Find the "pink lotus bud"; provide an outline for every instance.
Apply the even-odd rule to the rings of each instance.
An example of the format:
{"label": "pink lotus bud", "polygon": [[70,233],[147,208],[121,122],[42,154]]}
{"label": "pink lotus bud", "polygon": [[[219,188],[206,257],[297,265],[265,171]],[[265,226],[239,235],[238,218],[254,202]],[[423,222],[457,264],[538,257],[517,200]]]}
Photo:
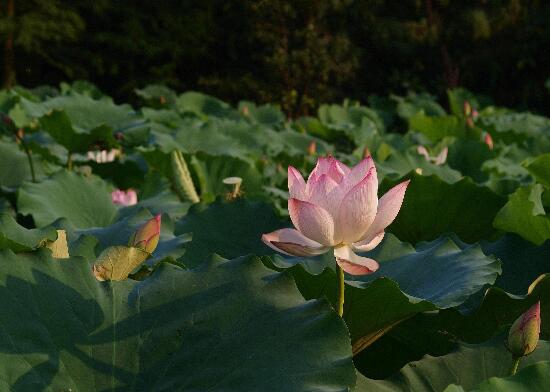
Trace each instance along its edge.
{"label": "pink lotus bud", "polygon": [[490,134],[491,133],[486,132],[484,138],[484,143],[487,145],[490,150],[493,150],[494,146],[493,140]]}
{"label": "pink lotus bud", "polygon": [[242,107],[242,114],[245,116],[249,116],[249,110],[248,105],[247,107],[246,105]]}
{"label": "pink lotus bud", "polygon": [[137,204],[138,201],[136,192],[132,188],[125,191],[117,189],[111,193],[112,201],[113,203],[118,205],[129,206]]}
{"label": "pink lotus bud", "polygon": [[541,319],[540,318],[540,301],[531,307],[514,322],[510,329],[507,342],[507,347],[514,357],[520,357],[528,355],[534,351],[538,343],[539,339]]}
{"label": "pink lotus bud", "polygon": [[312,140],[308,146],[308,155],[315,155],[316,151],[316,142]]}
{"label": "pink lotus bud", "polygon": [[366,158],[371,156],[371,153],[368,147],[366,146],[364,149],[363,154],[363,158]]}
{"label": "pink lotus bud", "polygon": [[141,249],[151,254],[156,248],[158,244],[160,235],[161,217],[160,213],[145,223],[134,235],[129,245]]}
{"label": "pink lotus bud", "polygon": [[470,104],[466,99],[463,103],[463,113],[465,117],[470,117],[472,112],[472,108]]}

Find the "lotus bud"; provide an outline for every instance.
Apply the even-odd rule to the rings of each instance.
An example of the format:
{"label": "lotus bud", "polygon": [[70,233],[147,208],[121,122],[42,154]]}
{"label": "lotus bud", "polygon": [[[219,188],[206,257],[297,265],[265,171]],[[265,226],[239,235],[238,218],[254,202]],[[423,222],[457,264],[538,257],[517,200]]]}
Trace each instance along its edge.
{"label": "lotus bud", "polygon": [[472,108],[470,104],[466,99],[463,104],[463,113],[465,117],[470,117],[472,112]]}
{"label": "lotus bud", "polygon": [[246,105],[242,107],[242,114],[247,117],[249,116],[249,110],[248,105],[247,107]]}
{"label": "lotus bud", "polygon": [[531,307],[514,322],[510,329],[507,341],[507,347],[514,357],[518,358],[532,353],[535,349],[538,343],[539,339],[541,319],[540,318],[540,301]]}
{"label": "lotus bud", "polygon": [[490,134],[491,133],[486,132],[484,138],[484,143],[487,145],[490,150],[493,150],[494,146],[493,140]]}
{"label": "lotus bud", "polygon": [[308,146],[308,155],[315,155],[316,151],[316,142],[312,140]]}
{"label": "lotus bud", "polygon": [[158,244],[160,235],[161,217],[160,213],[145,223],[134,235],[130,242],[130,246],[138,248],[143,250],[151,254],[156,248]]}
{"label": "lotus bud", "polygon": [[368,147],[365,147],[363,153],[363,158],[366,158],[371,156],[371,153]]}

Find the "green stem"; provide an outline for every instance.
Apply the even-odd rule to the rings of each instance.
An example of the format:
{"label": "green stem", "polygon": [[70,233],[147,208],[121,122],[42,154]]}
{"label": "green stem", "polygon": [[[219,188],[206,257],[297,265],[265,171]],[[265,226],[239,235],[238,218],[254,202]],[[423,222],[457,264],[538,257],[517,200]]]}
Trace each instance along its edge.
{"label": "green stem", "polygon": [[512,361],[510,368],[509,375],[511,376],[516,374],[521,357],[519,357],[513,356]]}
{"label": "green stem", "polygon": [[29,149],[24,140],[24,138],[19,136],[16,128],[13,128],[13,133],[16,140],[20,143],[23,148],[28,160],[30,169],[32,182],[36,182],[36,178],[35,173],[34,166],[30,150]]}
{"label": "green stem", "polygon": [[68,170],[71,171],[72,169],[72,154],[69,152],[68,151],[67,161],[66,165]]}
{"label": "green stem", "polygon": [[29,150],[26,145],[22,142],[23,147],[28,159],[30,170],[31,174],[32,182],[36,183],[37,182],[36,179],[33,161]]}
{"label": "green stem", "polygon": [[345,289],[344,272],[337,263],[336,268],[336,269],[338,280],[338,313],[340,317],[343,317],[344,309],[344,295]]}

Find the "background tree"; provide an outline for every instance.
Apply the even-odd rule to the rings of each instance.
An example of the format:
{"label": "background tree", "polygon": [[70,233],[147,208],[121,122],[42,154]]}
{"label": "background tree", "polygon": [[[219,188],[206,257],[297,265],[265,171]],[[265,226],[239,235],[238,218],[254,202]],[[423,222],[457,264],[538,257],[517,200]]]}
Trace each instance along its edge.
{"label": "background tree", "polygon": [[[0,18],[0,33],[4,41],[4,87],[10,87],[15,84],[17,73],[23,74],[30,69],[29,58],[39,62],[66,75],[71,78],[71,68],[65,65],[65,59],[61,56],[56,56],[53,47],[76,41],[85,27],[85,23],[82,17],[76,12],[69,2],[65,2],[58,0],[28,0],[24,1],[6,0],[3,5],[5,13]],[[20,52],[23,56],[19,58]]]}

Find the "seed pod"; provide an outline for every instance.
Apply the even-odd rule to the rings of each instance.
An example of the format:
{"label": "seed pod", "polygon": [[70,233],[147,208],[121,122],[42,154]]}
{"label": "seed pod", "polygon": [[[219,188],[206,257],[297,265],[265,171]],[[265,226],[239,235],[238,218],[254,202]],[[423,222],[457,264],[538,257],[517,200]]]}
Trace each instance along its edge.
{"label": "seed pod", "polygon": [[200,200],[193,183],[189,170],[181,152],[175,149],[171,154],[171,165],[173,174],[172,181],[176,192],[182,201],[190,201],[193,203],[199,203]]}

